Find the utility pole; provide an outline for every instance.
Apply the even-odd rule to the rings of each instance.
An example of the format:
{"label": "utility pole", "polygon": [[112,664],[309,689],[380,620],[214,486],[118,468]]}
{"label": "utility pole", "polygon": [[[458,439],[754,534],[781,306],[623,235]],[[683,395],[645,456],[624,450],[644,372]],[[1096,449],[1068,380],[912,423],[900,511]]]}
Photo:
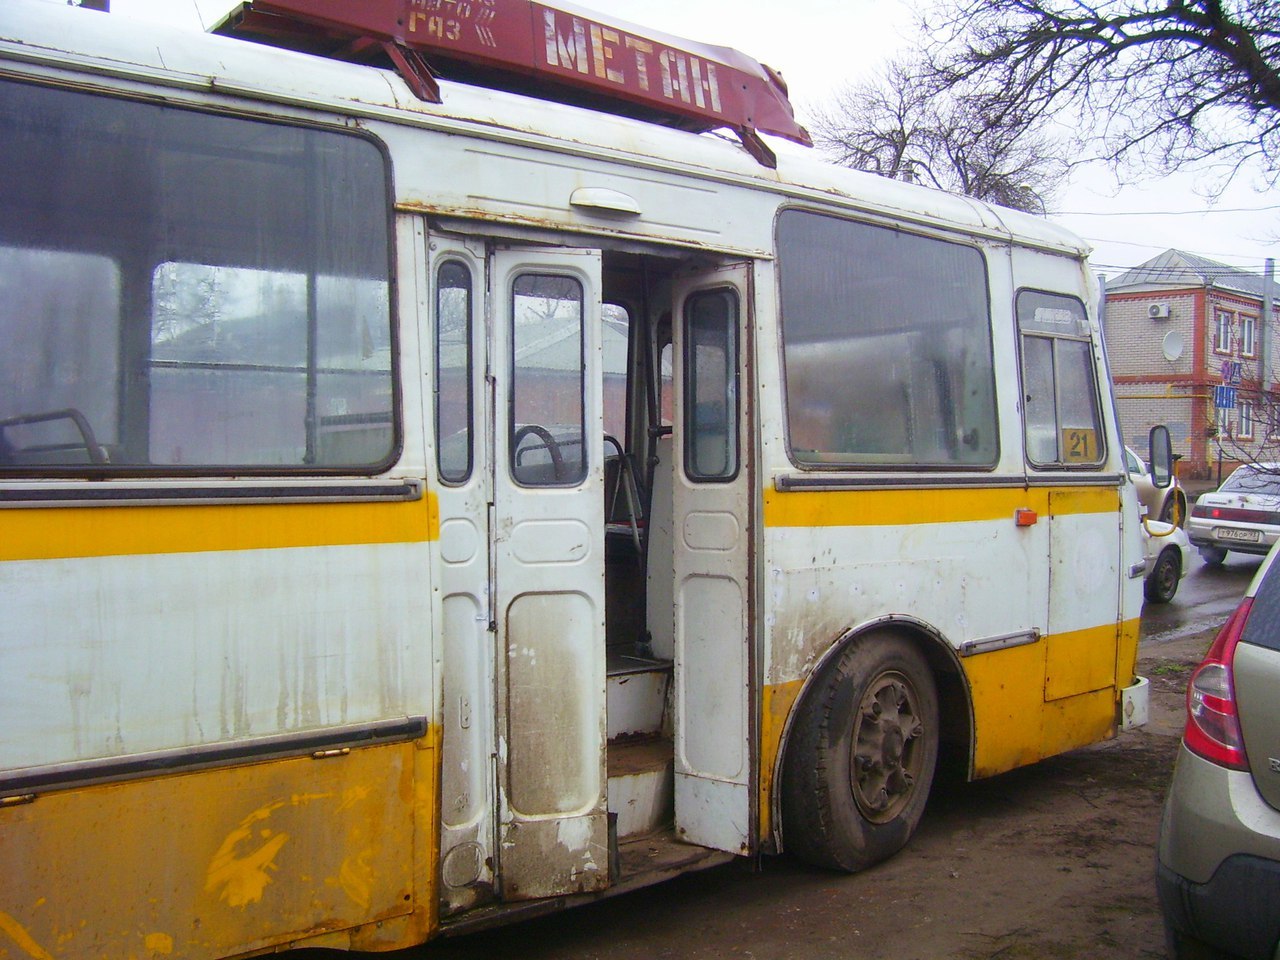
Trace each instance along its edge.
{"label": "utility pole", "polygon": [[1259,376],[1264,402],[1270,407],[1270,393],[1273,385],[1272,368],[1272,349],[1271,338],[1274,325],[1272,315],[1275,260],[1268,257],[1265,261],[1263,281],[1262,316],[1260,320],[1261,329],[1259,362],[1260,366]]}

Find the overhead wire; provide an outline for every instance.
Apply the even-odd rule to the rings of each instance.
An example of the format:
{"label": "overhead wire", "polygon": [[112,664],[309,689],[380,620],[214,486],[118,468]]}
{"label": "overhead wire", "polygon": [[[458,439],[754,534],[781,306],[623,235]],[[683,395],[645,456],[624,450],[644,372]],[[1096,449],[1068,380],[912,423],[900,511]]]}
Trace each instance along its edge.
{"label": "overhead wire", "polygon": [[1249,214],[1280,210],[1280,205],[1267,205],[1257,207],[1209,208],[1198,210],[1176,210],[1168,211],[1146,210],[1114,211],[1056,211],[1053,216],[1095,216],[1099,217],[1120,216],[1198,216],[1212,214]]}

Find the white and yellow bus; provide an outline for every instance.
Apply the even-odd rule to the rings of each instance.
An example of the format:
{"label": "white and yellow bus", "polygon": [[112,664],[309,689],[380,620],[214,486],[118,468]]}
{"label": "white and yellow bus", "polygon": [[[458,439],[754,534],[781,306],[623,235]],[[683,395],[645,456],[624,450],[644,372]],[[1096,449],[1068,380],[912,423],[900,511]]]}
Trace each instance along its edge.
{"label": "white and yellow bus", "polygon": [[[238,22],[303,50],[153,27],[55,4],[7,0],[0,9],[0,892],[0,958],[230,957],[300,945],[383,951],[508,918],[592,900],[731,859],[788,850],[815,864],[853,871],[899,850],[919,820],[940,758],[980,778],[1112,736],[1142,703],[1134,675],[1143,561],[1083,243],[1045,220],[771,151],[747,121],[728,139],[678,112],[662,123],[638,100],[577,106],[430,77],[412,43],[341,19],[374,0],[296,0],[329,11],[326,23],[260,9]],[[610,83],[647,63],[656,95],[715,105],[738,71],[779,86],[743,59],[521,0],[545,34],[547,56]],[[401,0],[400,29],[480,37],[516,5]]]}

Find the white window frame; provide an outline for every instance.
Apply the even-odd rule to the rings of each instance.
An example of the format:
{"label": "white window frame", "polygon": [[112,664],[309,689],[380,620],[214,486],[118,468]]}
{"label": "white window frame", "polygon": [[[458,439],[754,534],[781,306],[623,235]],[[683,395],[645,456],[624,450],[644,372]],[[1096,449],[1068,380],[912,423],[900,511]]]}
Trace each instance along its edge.
{"label": "white window frame", "polygon": [[1232,419],[1232,408],[1215,408],[1215,424],[1219,436],[1223,437],[1227,437],[1231,436]]}
{"label": "white window frame", "polygon": [[1214,352],[1218,354],[1230,355],[1232,351],[1234,314],[1228,310],[1215,309],[1215,318]]}
{"label": "white window frame", "polygon": [[1252,401],[1240,401],[1238,405],[1238,429],[1236,435],[1236,439],[1249,440],[1254,439],[1254,408]]}
{"label": "white window frame", "polygon": [[1249,315],[1239,314],[1240,334],[1240,355],[1245,358],[1255,358],[1257,354],[1257,318]]}

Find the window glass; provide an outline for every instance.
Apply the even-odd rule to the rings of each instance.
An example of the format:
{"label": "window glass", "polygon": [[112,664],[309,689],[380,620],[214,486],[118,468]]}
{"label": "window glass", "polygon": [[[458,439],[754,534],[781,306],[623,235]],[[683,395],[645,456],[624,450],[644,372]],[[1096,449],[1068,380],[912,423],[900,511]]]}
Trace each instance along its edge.
{"label": "window glass", "polygon": [[1021,291],[1017,299],[1017,316],[1022,338],[1022,352],[1026,454],[1031,463],[1039,466],[1098,465],[1103,459],[1102,435],[1098,394],[1088,322],[1083,305],[1076,298],[1034,291]]}
{"label": "window glass", "polygon": [[436,381],[435,385],[437,458],[440,478],[448,483],[462,483],[470,476],[473,462],[472,297],[471,272],[465,264],[455,261],[446,261],[440,265],[437,274],[435,306],[436,338]]}
{"label": "window glass", "polygon": [[1058,441],[1056,397],[1053,369],[1053,343],[1049,338],[1027,337],[1023,343],[1025,422],[1027,455],[1032,463],[1052,463],[1058,460]]}
{"label": "window glass", "polygon": [[1216,326],[1214,348],[1216,352],[1225,353],[1230,353],[1232,349],[1232,327],[1233,315],[1225,311],[1218,311],[1216,315]]}
{"label": "window glass", "polygon": [[158,472],[341,470],[372,473],[395,454],[386,162],[377,147],[359,137],[8,82],[0,83],[0,162],[11,186],[0,197],[0,336],[6,344],[5,364],[23,372],[0,380],[0,466],[17,471],[75,473],[77,467]]}
{"label": "window glass", "polygon": [[214,466],[230,464],[268,466],[375,462],[386,457],[389,437],[389,395],[390,349],[385,285],[368,281],[319,278],[313,282],[301,274],[168,262],[157,269],[152,286],[153,317],[148,398],[150,463],[157,465]]}
{"label": "window glass", "polygon": [[118,334],[122,306],[119,273],[113,260],[92,254],[20,248],[0,246],[0,333],[5,347],[0,350],[0,467],[19,465],[26,467],[95,463],[105,460],[118,448],[118,385],[121,361]]}
{"label": "window glass", "polygon": [[1238,438],[1243,439],[1252,439],[1254,435],[1254,426],[1253,405],[1251,402],[1243,401],[1239,404],[1239,427],[1237,433]]}
{"label": "window glass", "polygon": [[1241,337],[1241,356],[1253,358],[1256,354],[1256,332],[1257,318],[1241,315],[1240,319]]}
{"label": "window glass", "polygon": [[627,437],[627,378],[629,351],[629,336],[630,322],[627,310],[619,305],[605,303],[602,308],[603,392],[604,420],[605,433],[616,439],[625,446]]}
{"label": "window glass", "polygon": [[[1257,585],[1251,612],[1246,620],[1241,637],[1241,642],[1260,646],[1273,651],[1280,651],[1280,630],[1276,630],[1276,624],[1280,622],[1280,565],[1273,564]],[[1274,493],[1280,493],[1280,485],[1278,485]]]}
{"label": "window glass", "polygon": [[685,366],[685,472],[693,480],[728,480],[736,476],[738,468],[737,296],[733,290],[699,291],[688,298],[685,308],[686,361]]}
{"label": "window glass", "polygon": [[886,228],[790,209],[779,216],[778,241],[788,434],[792,457],[799,463],[828,466],[929,466],[992,467],[998,458],[994,376],[985,261],[977,248]]}
{"label": "window glass", "polygon": [[586,478],[584,353],[585,341],[583,286],[576,278],[555,275],[523,274],[515,279],[512,294],[512,364],[509,450],[514,481],[525,486],[574,485]]}
{"label": "window glass", "polygon": [[1252,465],[1243,465],[1235,470],[1219,488],[1221,492],[1233,492],[1272,496],[1280,496],[1280,476],[1267,467],[1256,467]]}
{"label": "window glass", "polygon": [[674,424],[674,409],[673,388],[674,376],[673,343],[668,339],[661,347],[658,362],[658,393],[659,425],[669,427]]}

